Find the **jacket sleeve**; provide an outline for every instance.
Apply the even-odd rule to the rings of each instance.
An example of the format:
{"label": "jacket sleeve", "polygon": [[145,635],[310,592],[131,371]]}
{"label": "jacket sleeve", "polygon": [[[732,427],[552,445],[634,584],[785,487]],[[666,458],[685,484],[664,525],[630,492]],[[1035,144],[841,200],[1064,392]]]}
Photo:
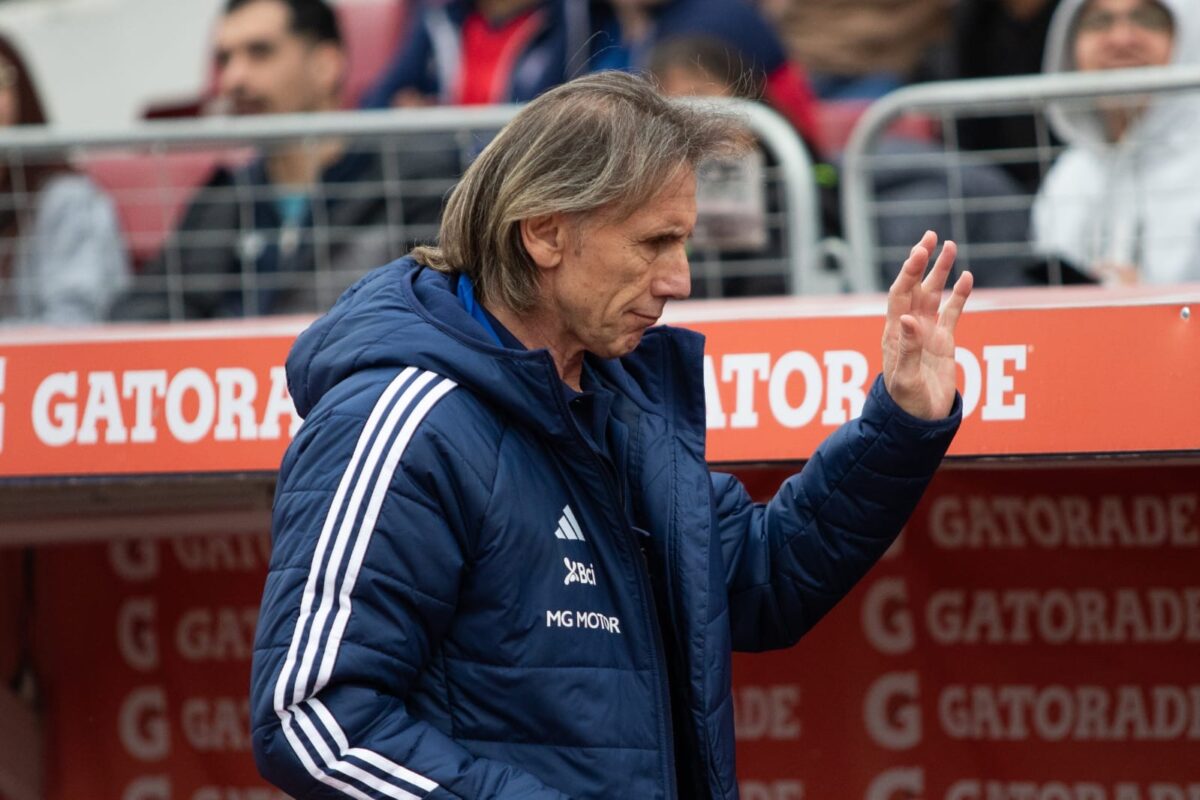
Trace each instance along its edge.
{"label": "jacket sleeve", "polygon": [[409,696],[423,680],[454,617],[460,580],[469,558],[473,498],[488,490],[472,464],[438,435],[426,414],[454,384],[436,379],[401,412],[374,413],[367,419],[335,413],[306,421],[283,464],[274,513],[272,562],[264,593],[254,654],[251,694],[254,756],[261,774],[297,800],[336,798],[566,800],[565,796],[517,767],[473,756],[448,735],[409,712]]}
{"label": "jacket sleeve", "polygon": [[957,397],[949,417],[927,422],[907,414],[890,398],[880,377],[875,380],[860,417],[841,426],[820,446],[801,472],[789,478],[767,504],[753,504],[743,486],[732,476],[713,473],[716,513],[725,563],[734,649],[752,651],[791,646],[846,595],[888,548],[911,515],[940,462],[961,420],[961,399]]}
{"label": "jacket sleeve", "polygon": [[818,101],[807,75],[801,66],[793,62],[786,62],[766,74],[763,94],[768,103],[794,126],[808,147],[810,158],[815,161],[823,157],[824,149],[818,117]]}
{"label": "jacket sleeve", "polygon": [[363,109],[382,109],[392,107],[392,97],[401,89],[413,88],[424,94],[436,97],[438,93],[436,83],[429,75],[428,63],[432,55],[432,45],[423,14],[419,14],[413,19],[409,33],[391,61],[374,84],[363,97],[360,104]]}
{"label": "jacket sleeve", "polygon": [[37,320],[53,324],[76,324],[104,321],[114,297],[129,284],[130,272],[124,243],[112,203],[91,181],[81,176],[71,176],[52,181],[43,192],[34,230],[36,259],[30,279]]}

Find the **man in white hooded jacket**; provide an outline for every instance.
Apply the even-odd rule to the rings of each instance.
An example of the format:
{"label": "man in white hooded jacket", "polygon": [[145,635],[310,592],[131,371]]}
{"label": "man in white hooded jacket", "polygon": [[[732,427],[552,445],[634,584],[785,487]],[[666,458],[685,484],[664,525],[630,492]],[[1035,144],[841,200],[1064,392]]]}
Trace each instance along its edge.
{"label": "man in white hooded jacket", "polygon": [[[1040,254],[1063,260],[1104,284],[1165,283],[1200,280],[1200,148],[1196,144],[1196,127],[1200,120],[1200,94],[1184,93],[1134,98],[1103,99],[1088,105],[1053,105],[1047,114],[1054,130],[1068,145],[1041,185],[1033,210],[1034,242]],[[1199,61],[1195,37],[1200,5],[1193,0],[1063,0],[1053,18],[1047,40],[1044,67],[1046,73],[1101,70],[1188,63]]]}

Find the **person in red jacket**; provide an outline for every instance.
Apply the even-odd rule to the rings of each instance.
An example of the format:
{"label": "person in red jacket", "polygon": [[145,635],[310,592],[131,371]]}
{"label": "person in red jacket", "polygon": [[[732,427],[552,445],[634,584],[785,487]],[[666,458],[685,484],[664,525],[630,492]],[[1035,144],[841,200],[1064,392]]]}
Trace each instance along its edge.
{"label": "person in red jacket", "polygon": [[730,47],[763,84],[762,98],[793,123],[816,157],[821,152],[816,115],[816,99],[802,68],[787,57],[783,44],[765,18],[745,0],[595,0],[589,4],[586,0],[430,0],[422,9],[407,39],[362,104],[369,108],[438,104],[451,105],[527,102],[548,89],[585,73],[611,69],[647,71],[649,54],[658,42],[682,36],[711,36]]}

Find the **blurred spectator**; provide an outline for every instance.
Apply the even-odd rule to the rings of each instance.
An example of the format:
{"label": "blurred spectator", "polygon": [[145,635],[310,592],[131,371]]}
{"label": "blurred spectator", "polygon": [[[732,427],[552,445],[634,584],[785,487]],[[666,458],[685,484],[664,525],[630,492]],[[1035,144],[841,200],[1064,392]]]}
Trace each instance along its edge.
{"label": "blurred spectator", "polygon": [[754,100],[761,99],[764,89],[762,72],[750,69],[746,61],[737,50],[713,36],[691,35],[666,38],[656,44],[648,58],[647,67],[665,94],[677,97],[735,97]]}
{"label": "blurred spectator", "polygon": [[[779,229],[768,224],[768,206],[777,213],[780,201],[774,190],[768,201],[765,154],[757,148],[739,157],[706,162],[697,169],[697,221],[688,253],[692,266],[692,297],[780,294],[786,292],[786,267]],[[679,97],[736,97],[753,100],[762,96],[762,75],[747,68],[735,49],[711,37],[685,36],[666,39],[655,46],[648,57],[648,69],[666,94]],[[748,266],[750,274],[735,274]]]}
{"label": "blurred spectator", "polygon": [[761,72],[765,100],[792,121],[814,152],[818,146],[815,99],[802,70],[788,61],[780,39],[757,10],[742,0],[468,0],[428,0],[391,66],[362,103],[367,107],[524,102],[582,72],[607,69],[647,70],[649,53],[660,40],[686,35],[712,36],[736,48],[748,72]]}
{"label": "blurred spectator", "polygon": [[[386,173],[380,151],[353,151],[337,138],[297,140],[273,147],[239,169],[219,168],[197,194],[158,257],[147,266],[141,288],[125,296],[113,311],[121,319],[161,319],[175,316],[166,289],[174,284],[182,291],[182,317],[189,319],[310,311],[328,304],[350,283],[367,270],[403,255],[414,242],[405,230],[420,225],[433,235],[440,213],[440,192],[407,196],[390,203],[383,193],[384,179],[449,178],[458,174],[454,153],[445,149],[400,154],[395,174]],[[337,110],[348,60],[334,13],[324,0],[228,0],[218,27],[215,51],[218,91],[232,114],[310,113]]]}
{"label": "blurred spectator", "polygon": [[[966,79],[1041,73],[1044,46],[1052,16],[1059,0],[960,0],[956,14],[951,57],[953,62],[949,78]],[[1000,117],[992,116],[960,119],[957,126],[959,147],[968,150],[991,151],[1005,149],[1034,149],[1039,142],[1033,116],[1026,114]],[[1035,192],[1042,178],[1039,164],[1033,158],[1001,165],[1030,193]]]}
{"label": "blurred spectator", "polygon": [[817,94],[824,99],[865,99],[878,97],[909,81],[923,61],[928,50],[948,34],[953,0],[761,0],[764,11],[775,23],[787,45],[791,58],[804,65]]}
{"label": "blurred spectator", "polygon": [[647,70],[649,55],[658,43],[680,37],[711,37],[732,48],[736,54],[741,71],[753,75],[750,79],[762,85],[761,98],[790,120],[807,144],[815,159],[822,153],[816,114],[816,99],[804,70],[788,58],[782,42],[764,16],[754,7],[742,0],[610,0],[592,4],[592,28],[596,32],[591,42],[590,69]]}
{"label": "blurred spectator", "polygon": [[[24,155],[21,164],[11,159],[0,163],[0,320],[7,322],[34,322],[54,324],[79,324],[104,319],[114,298],[128,282],[128,261],[113,204],[88,178],[72,169],[64,160],[47,159],[44,154],[35,161]],[[26,65],[11,43],[0,37],[0,127],[46,124],[46,115]]]}
{"label": "blurred spectator", "polygon": [[525,102],[581,71],[587,56],[590,25],[586,0],[428,0],[421,8],[394,60],[364,99],[364,108],[439,104],[454,105]]}
{"label": "blurred spectator", "polygon": [[[1062,260],[1104,283],[1168,283],[1200,279],[1200,153],[1195,142],[1195,127],[1200,117],[1200,104],[1194,94],[1102,98],[1085,105],[1058,104],[1049,110],[1051,124],[1068,146],[1048,173],[1033,207],[1034,240],[1039,252]],[[1184,0],[1063,0],[1053,19],[1047,44],[1046,72],[1087,71],[1196,62],[1198,54],[1195,38],[1200,9]]]}

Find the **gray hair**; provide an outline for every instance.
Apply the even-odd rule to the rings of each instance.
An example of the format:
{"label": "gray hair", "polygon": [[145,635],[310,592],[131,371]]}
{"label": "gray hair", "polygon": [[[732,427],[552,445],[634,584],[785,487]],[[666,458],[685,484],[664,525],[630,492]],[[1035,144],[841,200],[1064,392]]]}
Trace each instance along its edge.
{"label": "gray hair", "polygon": [[482,301],[498,303],[519,313],[531,309],[538,299],[538,273],[521,240],[520,221],[549,214],[588,215],[601,212],[620,219],[636,211],[683,169],[694,169],[703,160],[741,152],[754,141],[743,120],[733,114],[706,107],[669,101],[647,79],[620,72],[603,72],[582,77],[552,89],[529,103],[477,157],[450,195],[440,228],[439,245],[418,247],[411,254],[421,263],[440,271],[467,274]]}

